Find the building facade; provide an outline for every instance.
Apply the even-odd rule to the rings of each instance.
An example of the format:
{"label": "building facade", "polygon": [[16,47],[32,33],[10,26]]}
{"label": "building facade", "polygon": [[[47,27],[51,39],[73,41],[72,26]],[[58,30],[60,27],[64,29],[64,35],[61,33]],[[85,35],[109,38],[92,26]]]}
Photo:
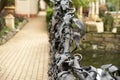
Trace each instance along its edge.
{"label": "building facade", "polygon": [[38,12],[38,0],[15,0],[15,13],[22,16],[30,17],[37,16]]}

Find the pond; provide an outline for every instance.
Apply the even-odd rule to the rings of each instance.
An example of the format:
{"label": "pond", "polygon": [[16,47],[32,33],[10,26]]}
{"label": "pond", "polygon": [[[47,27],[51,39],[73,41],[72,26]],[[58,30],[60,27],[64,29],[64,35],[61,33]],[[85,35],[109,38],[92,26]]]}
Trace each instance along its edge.
{"label": "pond", "polygon": [[83,58],[81,62],[81,65],[84,66],[90,66],[91,65],[96,67],[97,68],[98,68],[102,65],[107,64],[111,64],[116,65],[120,70],[120,53],[114,53],[110,52],[100,51],[96,50],[98,51],[92,50],[90,51],[80,51],[81,55],[82,53]]}

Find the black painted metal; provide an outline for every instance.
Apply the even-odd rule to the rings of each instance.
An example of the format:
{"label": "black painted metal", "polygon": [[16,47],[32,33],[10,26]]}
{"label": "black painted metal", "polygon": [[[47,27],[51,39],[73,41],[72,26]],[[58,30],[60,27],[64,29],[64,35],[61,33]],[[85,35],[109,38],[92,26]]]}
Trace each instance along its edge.
{"label": "black painted metal", "polygon": [[[73,53],[76,49],[80,49],[80,39],[85,39],[85,33],[84,24],[79,19],[75,18],[74,14],[75,10],[75,8],[72,8],[71,3],[72,5],[72,1],[70,0],[55,0],[57,1],[51,0],[55,5],[54,7],[54,11],[50,25],[50,41],[51,45],[50,54],[51,58],[50,67],[48,73],[48,74],[50,78],[49,80],[115,80],[115,78],[108,73],[104,67],[99,69],[96,68],[92,66],[85,67],[80,65],[80,61],[82,60],[82,55],[78,53],[79,54],[73,54]],[[72,24],[75,24],[78,29],[78,32],[75,32],[74,33]],[[113,69],[113,73],[115,71],[118,71],[117,67],[114,66],[112,69]],[[75,49],[71,49],[71,47],[73,43],[76,45]],[[101,70],[102,73],[98,73],[101,72],[96,70]],[[120,79],[116,79],[116,80],[120,80]],[[108,66],[107,69],[109,68]],[[110,73],[110,70],[109,71]]]}

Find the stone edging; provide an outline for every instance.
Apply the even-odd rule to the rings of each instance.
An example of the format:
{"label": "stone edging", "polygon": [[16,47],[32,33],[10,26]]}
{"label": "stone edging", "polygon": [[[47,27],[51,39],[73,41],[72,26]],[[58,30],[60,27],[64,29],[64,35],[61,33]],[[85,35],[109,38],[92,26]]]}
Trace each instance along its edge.
{"label": "stone edging", "polygon": [[99,33],[94,33],[96,32],[90,33],[91,32],[87,33],[86,34],[86,40],[83,40],[82,43],[83,44],[82,47],[86,50],[103,50],[111,52],[114,52],[112,51],[120,53],[120,34],[116,33],[109,32]]}
{"label": "stone edging", "polygon": [[12,32],[7,33],[7,35],[2,37],[1,39],[0,37],[0,45],[4,44],[5,43],[9,40],[18,32],[19,32],[19,29],[20,31],[23,27],[28,21],[29,20],[23,20],[23,22],[21,23],[19,23],[18,28],[15,30],[10,31]]}

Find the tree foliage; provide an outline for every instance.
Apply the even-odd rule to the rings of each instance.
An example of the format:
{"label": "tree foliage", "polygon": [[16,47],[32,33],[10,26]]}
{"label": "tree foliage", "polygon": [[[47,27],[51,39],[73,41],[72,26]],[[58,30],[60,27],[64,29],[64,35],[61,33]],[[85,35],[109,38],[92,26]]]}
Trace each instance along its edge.
{"label": "tree foliage", "polygon": [[43,0],[48,4],[49,4],[50,0]]}
{"label": "tree foliage", "polygon": [[0,13],[4,7],[7,6],[14,5],[14,0],[0,0]]}
{"label": "tree foliage", "polygon": [[47,3],[46,4],[50,6],[50,0],[43,0]]}
{"label": "tree foliage", "polygon": [[0,0],[0,13],[6,4],[7,6],[7,0]]}
{"label": "tree foliage", "polygon": [[79,6],[88,7],[89,3],[89,0],[73,0],[73,4],[77,9]]}
{"label": "tree foliage", "polygon": [[117,12],[120,8],[120,0],[108,0],[107,3],[108,9],[112,7],[113,9],[114,7],[116,11],[117,9]]}

